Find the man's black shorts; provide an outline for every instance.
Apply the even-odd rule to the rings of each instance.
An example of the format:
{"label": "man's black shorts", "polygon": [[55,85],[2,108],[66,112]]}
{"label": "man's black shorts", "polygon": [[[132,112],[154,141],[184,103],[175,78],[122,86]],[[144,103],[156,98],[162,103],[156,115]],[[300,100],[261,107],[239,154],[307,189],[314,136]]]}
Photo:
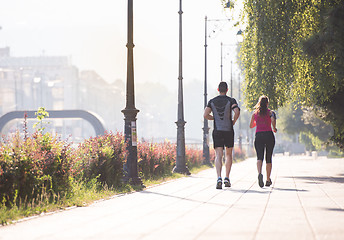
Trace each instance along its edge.
{"label": "man's black shorts", "polygon": [[224,147],[225,146],[229,148],[232,148],[234,145],[234,131],[220,131],[214,130],[212,135],[213,137],[214,148],[220,147]]}

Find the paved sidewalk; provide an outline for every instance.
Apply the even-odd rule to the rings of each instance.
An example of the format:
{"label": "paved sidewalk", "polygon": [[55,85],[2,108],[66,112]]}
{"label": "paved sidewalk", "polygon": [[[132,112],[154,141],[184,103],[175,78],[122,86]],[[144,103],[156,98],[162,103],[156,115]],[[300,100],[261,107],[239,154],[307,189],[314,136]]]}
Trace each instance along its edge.
{"label": "paved sidewalk", "polygon": [[257,183],[256,161],[251,159],[233,165],[231,177],[232,187],[219,190],[215,189],[216,178],[214,169],[206,170],[198,174],[147,189],[141,192],[115,197],[109,200],[99,202],[88,207],[77,208],[54,214],[34,218],[30,220],[0,228],[0,240],[15,239],[52,239],[156,239],[160,240],[164,239],[262,239],[266,240],[297,239],[344,239],[344,159],[335,159],[319,158],[315,160],[310,157],[273,157],[272,187],[260,188]]}

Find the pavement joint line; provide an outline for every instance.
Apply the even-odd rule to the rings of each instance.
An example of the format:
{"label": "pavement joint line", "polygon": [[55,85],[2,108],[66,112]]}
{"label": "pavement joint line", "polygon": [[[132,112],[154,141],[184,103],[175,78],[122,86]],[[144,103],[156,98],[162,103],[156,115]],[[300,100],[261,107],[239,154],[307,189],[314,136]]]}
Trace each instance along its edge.
{"label": "pavement joint line", "polygon": [[[152,211],[150,211],[146,213],[139,217],[143,217],[148,216],[155,212],[157,212],[162,209],[165,209],[166,207],[167,206],[171,206],[171,205],[179,203],[181,201],[183,201],[183,199],[184,198],[180,198],[180,199],[173,202],[174,203],[169,203],[168,205],[165,205]],[[190,194],[184,197],[185,198],[184,200],[188,200],[186,198],[198,193],[204,190],[205,189],[209,188],[209,187],[214,184],[210,184],[212,185],[209,185],[203,189],[196,192]],[[117,225],[115,226],[119,227],[126,224],[132,220],[129,219],[128,221],[124,221]],[[175,219],[172,219],[172,220],[168,222],[161,226],[159,226],[159,228],[163,227],[173,221],[175,221]],[[195,185],[197,185],[197,183],[191,185],[186,188],[182,189],[184,190],[191,187]],[[149,234],[144,234],[140,236],[139,239],[144,237]],[[185,215],[186,213],[182,214],[184,215],[180,215],[177,217],[175,218],[177,219],[180,217]],[[176,193],[183,190],[178,189],[180,190],[178,190],[173,193]],[[136,193],[141,193],[145,191],[144,189],[143,191],[138,192]],[[144,205],[146,204],[142,204],[140,205]],[[190,212],[192,210],[191,208]],[[157,199],[156,201],[158,201]],[[111,214],[113,214],[112,212]]]}
{"label": "pavement joint line", "polygon": [[279,168],[278,167],[275,171],[273,184],[270,189],[267,201],[265,205],[264,210],[260,219],[258,225],[254,234],[253,239],[256,239],[260,228],[261,226],[261,224],[265,215],[267,207],[268,207],[269,202],[272,191],[275,189],[275,185],[277,181],[277,177],[279,172]]}
{"label": "pavement joint line", "polygon": [[[328,194],[326,190],[324,190],[318,182],[313,178],[312,178],[315,183],[320,189],[330,200],[334,202],[334,204],[338,206],[342,211],[343,209],[343,207],[334,199]],[[331,176],[326,176],[329,178],[334,178]]]}
{"label": "pavement joint line", "polygon": [[[11,221],[9,225],[20,223],[34,219],[51,215],[71,210],[78,208],[86,207],[94,205],[98,203],[117,198],[144,191],[145,190],[140,190],[142,191],[133,191],[126,193],[124,193],[116,194],[107,198],[100,199],[96,200],[90,204],[85,206],[72,206],[61,209],[55,211],[47,212],[43,212],[39,214],[27,217],[26,217],[16,220]],[[176,181],[181,180],[190,176],[186,176],[184,177],[170,180],[165,182],[150,186],[148,189],[151,188]],[[8,226],[6,225],[0,225],[0,228]],[[175,193],[182,190],[180,190],[180,189],[174,192]],[[192,185],[188,186],[192,188]]]}
{"label": "pavement joint line", "polygon": [[[182,214],[177,216],[164,224],[159,226],[153,230],[151,231],[154,232],[158,229],[161,228],[162,228],[175,221],[181,217],[185,216],[190,212],[204,204],[208,203],[208,201],[209,201],[220,194],[224,192],[220,191],[214,195],[205,202],[200,202],[198,201],[200,204],[190,209]],[[140,236],[139,239],[143,238],[149,235],[151,233],[145,233]],[[213,185],[214,184],[209,185],[205,188],[197,192],[197,193],[202,192],[204,189],[211,188],[209,187]],[[194,192],[193,194],[187,195],[190,196],[191,196],[195,194]],[[180,201],[185,200],[189,200],[187,199],[181,199]],[[156,210],[152,212],[156,212],[158,210]],[[177,200],[174,204],[178,202]],[[151,213],[147,214],[148,215]]]}
{"label": "pavement joint line", "polygon": [[[90,207],[77,207],[72,211],[59,210],[55,217],[53,213],[39,215],[15,226],[0,227],[0,239],[75,239],[134,239],[188,239],[248,239],[252,240],[265,239],[304,239],[311,240],[334,239],[342,239],[344,232],[344,220],[343,216],[344,197],[342,189],[344,182],[344,157],[342,161],[335,159],[329,166],[329,159],[319,159],[311,162],[303,157],[291,157],[287,158],[280,157],[273,168],[273,184],[269,187],[260,188],[257,183],[257,170],[252,161],[246,163],[233,170],[233,187],[215,190],[216,176],[215,171],[211,170],[185,178],[178,179],[173,183],[164,186],[154,185],[150,188],[145,190],[145,194],[141,191],[125,194],[124,198],[115,196],[115,199],[106,198],[104,202]],[[173,204],[169,210],[169,203]],[[128,209],[126,213],[121,209]],[[122,225],[122,221],[128,222]]]}
{"label": "pavement joint line", "polygon": [[269,204],[271,194],[273,190],[273,187],[269,189],[269,193],[268,196],[263,212],[261,217],[259,221],[255,232],[253,236],[253,240],[255,240],[256,239],[260,228],[264,217],[266,213],[267,208]]}
{"label": "pavement joint line", "polygon": [[[206,201],[194,201],[199,203],[201,203],[200,204],[178,216],[162,225],[156,228],[157,229],[162,228],[173,222],[179,218],[184,216],[188,214],[190,212],[204,204],[209,204],[209,201],[222,193],[227,190],[231,191],[230,190],[230,186],[229,188],[224,190],[225,191],[219,191]],[[237,200],[228,208],[226,210],[218,219],[228,212],[229,209],[233,207],[236,202],[240,200],[241,197],[251,189],[254,184],[252,184],[245,192],[241,194]],[[195,194],[201,192],[205,189],[209,188],[214,185],[213,184],[209,184],[208,186],[201,190],[195,193],[189,195],[179,200],[181,201],[184,200],[190,200],[186,198]],[[140,236],[139,239],[147,237],[149,234],[150,233],[145,233]],[[250,174],[247,174],[242,177],[234,182],[234,183],[238,182],[243,179]],[[195,239],[196,239],[200,236],[198,234]],[[148,215],[152,213],[152,212],[148,213],[146,214]],[[180,201],[175,201],[177,202],[173,203],[175,204]],[[152,211],[155,212],[159,209]],[[213,224],[211,223],[208,228]]]}
{"label": "pavement joint line", "polygon": [[68,207],[61,209],[50,212],[43,212],[37,215],[33,215],[33,216],[26,217],[16,220],[12,220],[9,224],[1,225],[0,224],[0,228],[5,227],[8,225],[11,225],[28,221],[41,217],[47,216],[62,212],[67,211],[78,208],[78,206],[70,206],[72,207]]}
{"label": "pavement joint line", "polygon": [[[179,215],[173,219],[158,227],[156,229],[162,228],[173,222],[179,218],[185,216],[190,212],[204,204],[209,204],[209,201],[222,193],[223,193],[223,191],[219,191],[219,192],[215,194],[210,198],[206,201],[194,201],[199,203],[201,203],[196,206],[183,213],[184,214]],[[228,210],[234,206],[236,202],[240,200],[240,199],[244,194],[248,192],[249,189],[251,188],[252,188],[253,184],[249,187],[250,188],[247,190],[239,196],[239,198],[228,208],[226,210],[218,219],[228,212]],[[143,238],[149,235],[149,233],[147,233],[140,236],[139,239]],[[213,184],[209,185],[207,186],[209,187],[203,188],[205,189],[210,188]],[[204,232],[202,231],[199,236],[198,234],[195,238],[196,239]],[[180,199],[183,200],[189,200],[187,199]],[[241,180],[237,180],[236,182],[240,181]],[[199,192],[203,191],[203,189],[201,191],[197,191]],[[209,226],[210,227],[212,224],[209,225]],[[190,196],[194,194],[189,195]],[[215,204],[218,205],[220,204]],[[230,189],[229,187],[228,189]],[[223,206],[222,204],[221,206]],[[153,231],[154,233],[154,230]]]}
{"label": "pavement joint line", "polygon": [[310,221],[305,209],[299,194],[299,189],[298,191],[297,185],[295,179],[295,175],[293,171],[292,176],[293,180],[296,191],[296,193],[304,215],[307,223],[310,229],[312,234],[312,238],[315,239],[316,239],[316,236],[315,231]]}
{"label": "pavement joint line", "polygon": [[205,226],[204,230],[199,233],[194,239],[198,239],[200,237],[213,225],[221,218],[226,214],[227,214],[230,209],[233,208],[233,207],[247,192],[252,188],[255,183],[256,182],[252,183],[250,187],[237,198],[237,200],[230,205],[222,214],[213,221],[206,227]]}

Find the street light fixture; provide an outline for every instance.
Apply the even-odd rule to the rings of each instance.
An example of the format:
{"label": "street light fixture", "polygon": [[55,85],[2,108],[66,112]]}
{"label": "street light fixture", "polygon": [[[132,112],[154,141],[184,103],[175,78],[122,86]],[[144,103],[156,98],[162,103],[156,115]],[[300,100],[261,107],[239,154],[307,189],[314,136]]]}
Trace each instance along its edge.
{"label": "street light fixture", "polygon": [[230,8],[231,6],[231,2],[229,0],[225,5],[224,9],[225,8]]}
{"label": "street light fixture", "polygon": [[[237,46],[237,44],[223,44],[221,41],[221,80],[222,82],[223,68],[222,62],[223,56],[223,46]],[[231,69],[230,88],[230,93],[233,97],[233,72],[232,68],[233,62],[231,59]],[[236,36],[238,44],[239,43],[243,42],[243,31],[241,29],[237,32]],[[242,149],[242,144],[241,125],[241,121],[239,117],[239,138],[238,136],[239,144],[239,148]],[[241,83],[240,74],[239,75],[239,94],[238,99],[240,103],[241,96],[241,92],[240,87]]]}
{"label": "street light fixture", "polygon": [[[223,44],[221,41],[221,66],[220,64],[221,72],[221,81],[223,81],[223,50],[223,46],[231,46],[229,47],[237,46],[237,44]],[[241,43],[243,40],[243,31],[241,29],[237,32],[236,36],[237,38],[237,42]],[[231,70],[230,87],[230,93],[233,97],[233,84],[232,67],[233,63],[231,59]]]}
{"label": "street light fixture", "polygon": [[[208,120],[204,118],[203,135],[203,164],[211,166],[210,160],[209,143],[209,129]],[[205,63],[204,82],[204,108],[206,108],[207,104],[207,45],[207,37],[208,39],[207,30],[207,23],[210,21],[220,22],[223,21],[229,21],[229,19],[208,19],[206,15],[205,18],[205,46],[204,44],[205,50]]]}
{"label": "street light fixture", "polygon": [[178,119],[176,123],[177,127],[177,134],[176,165],[174,169],[173,168],[173,172],[185,174],[189,175],[190,173],[187,167],[186,168],[185,149],[185,125],[183,105],[183,86],[182,82],[183,78],[182,73],[182,12],[182,0],[180,0],[179,21],[179,74],[178,81],[179,79],[178,88]]}
{"label": "street light fixture", "polygon": [[126,107],[122,111],[125,117],[124,119],[125,123],[124,130],[125,134],[125,138],[127,146],[126,148],[128,152],[127,160],[123,167],[125,176],[123,180],[127,182],[131,181],[132,184],[137,185],[142,185],[142,180],[138,177],[137,162],[137,144],[136,121],[136,117],[139,110],[135,108],[134,82],[133,54],[133,50],[134,46],[133,41],[133,0],[128,0],[128,31],[127,56],[127,81],[126,90],[127,88],[126,97]]}

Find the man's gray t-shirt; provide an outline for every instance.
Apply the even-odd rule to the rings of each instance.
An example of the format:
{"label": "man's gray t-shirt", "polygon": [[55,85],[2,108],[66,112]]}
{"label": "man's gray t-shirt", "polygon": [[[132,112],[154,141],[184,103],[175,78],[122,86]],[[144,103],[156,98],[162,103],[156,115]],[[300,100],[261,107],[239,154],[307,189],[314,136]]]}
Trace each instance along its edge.
{"label": "man's gray t-shirt", "polygon": [[233,131],[232,114],[233,105],[237,104],[237,101],[233,98],[230,97],[226,95],[220,95],[208,101],[207,107],[211,108],[214,118],[214,130],[221,131]]}

